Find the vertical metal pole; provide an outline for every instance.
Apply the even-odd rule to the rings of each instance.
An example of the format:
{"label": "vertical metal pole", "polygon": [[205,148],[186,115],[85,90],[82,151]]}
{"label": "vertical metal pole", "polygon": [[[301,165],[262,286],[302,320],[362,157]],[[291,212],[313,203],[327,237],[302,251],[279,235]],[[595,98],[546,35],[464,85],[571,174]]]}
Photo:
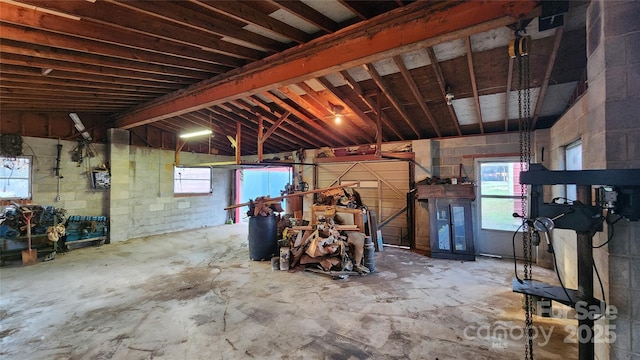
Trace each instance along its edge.
{"label": "vertical metal pole", "polygon": [[[593,241],[592,234],[588,232],[577,232],[577,260],[578,282],[578,293],[581,300],[591,304],[593,297],[593,288],[594,284],[593,273],[593,247],[592,249]],[[585,319],[583,313],[578,320],[578,329],[577,334],[579,342],[579,360],[594,360],[594,345],[593,341],[594,327],[594,319],[593,315],[590,311],[588,315]],[[577,185],[577,200],[585,204],[590,205],[592,201],[591,190],[591,186],[585,185]]]}

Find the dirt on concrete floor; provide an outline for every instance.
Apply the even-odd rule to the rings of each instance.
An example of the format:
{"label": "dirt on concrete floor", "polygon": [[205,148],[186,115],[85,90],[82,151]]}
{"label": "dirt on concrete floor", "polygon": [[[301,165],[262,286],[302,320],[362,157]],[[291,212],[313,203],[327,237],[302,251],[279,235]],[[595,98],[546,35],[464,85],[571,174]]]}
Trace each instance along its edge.
{"label": "dirt on concrete floor", "polygon": [[[376,254],[376,273],[336,280],[318,273],[272,270],[270,262],[250,261],[245,223],[129,240],[114,244],[76,249],[51,261],[23,267],[19,261],[10,261],[0,271],[0,358],[5,359],[172,359],[465,359],[524,359],[524,315],[521,295],[512,292],[513,262],[483,257],[474,262],[433,259],[392,247]],[[536,359],[577,360],[577,344],[566,342],[577,324],[575,320],[534,317]],[[555,276],[552,271],[536,268],[533,275],[542,278]]]}

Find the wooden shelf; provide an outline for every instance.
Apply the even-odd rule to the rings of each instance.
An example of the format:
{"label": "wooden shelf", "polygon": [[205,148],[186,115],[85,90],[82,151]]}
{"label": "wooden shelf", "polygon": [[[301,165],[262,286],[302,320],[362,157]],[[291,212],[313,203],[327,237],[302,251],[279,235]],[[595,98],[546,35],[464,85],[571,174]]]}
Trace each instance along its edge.
{"label": "wooden shelf", "polygon": [[388,160],[397,159],[403,160],[408,159],[414,159],[414,152],[389,152],[387,153],[383,152],[381,156],[377,156],[374,154],[356,155],[336,156],[316,158],[314,160],[315,163],[347,162],[372,161]]}
{"label": "wooden shelf", "polygon": [[430,198],[440,198],[463,199],[475,199],[475,186],[471,184],[461,184],[457,185],[445,184],[443,185],[417,185],[417,199],[422,200],[426,200]]}

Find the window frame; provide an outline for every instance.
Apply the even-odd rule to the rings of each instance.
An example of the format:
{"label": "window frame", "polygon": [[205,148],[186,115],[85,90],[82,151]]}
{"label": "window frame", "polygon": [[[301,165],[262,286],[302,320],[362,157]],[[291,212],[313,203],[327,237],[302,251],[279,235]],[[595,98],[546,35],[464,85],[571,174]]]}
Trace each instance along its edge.
{"label": "window frame", "polygon": [[4,169],[6,161],[17,161],[21,159],[27,160],[28,169],[26,178],[23,177],[17,178],[11,176],[5,177],[0,174],[0,184],[4,184],[4,182],[14,178],[14,180],[21,179],[27,181],[28,193],[26,197],[22,197],[18,196],[14,197],[3,196],[0,190],[0,200],[4,201],[17,200],[31,200],[33,196],[33,157],[26,155],[19,156],[0,156],[0,161]]}
{"label": "window frame", "polygon": [[[512,195],[483,194],[482,165],[489,164],[502,164],[507,163],[512,164],[516,164],[520,163],[519,159],[512,157],[507,158],[488,158],[478,159],[477,165],[478,167],[478,193],[477,197],[479,198],[478,214],[479,222],[478,228],[482,231],[500,231],[513,232],[516,227],[514,224],[514,229],[505,229],[490,227],[485,227],[482,205],[484,199],[503,199],[516,201],[521,200],[521,193],[515,193]],[[507,184],[513,186],[518,183],[519,173],[516,178],[516,171],[513,171],[511,175],[513,176],[513,181],[507,181]]]}
{"label": "window frame", "polygon": [[[211,195],[213,192],[213,171],[211,167],[207,166],[190,166],[174,165],[173,174],[173,193],[175,197],[190,196],[200,196]],[[182,191],[184,192],[177,191],[177,183],[187,180],[185,181],[194,180],[201,181],[208,180],[207,190],[197,191]],[[202,178],[186,179],[178,178],[178,169],[208,169],[208,179]]]}

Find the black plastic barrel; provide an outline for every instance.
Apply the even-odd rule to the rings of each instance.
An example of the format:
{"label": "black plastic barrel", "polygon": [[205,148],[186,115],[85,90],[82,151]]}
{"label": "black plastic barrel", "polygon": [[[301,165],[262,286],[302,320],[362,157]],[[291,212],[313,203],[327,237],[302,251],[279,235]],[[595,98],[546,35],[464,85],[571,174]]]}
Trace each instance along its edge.
{"label": "black plastic barrel", "polygon": [[250,260],[269,260],[278,252],[277,243],[277,220],[275,215],[269,216],[253,216],[249,218],[248,239]]}

